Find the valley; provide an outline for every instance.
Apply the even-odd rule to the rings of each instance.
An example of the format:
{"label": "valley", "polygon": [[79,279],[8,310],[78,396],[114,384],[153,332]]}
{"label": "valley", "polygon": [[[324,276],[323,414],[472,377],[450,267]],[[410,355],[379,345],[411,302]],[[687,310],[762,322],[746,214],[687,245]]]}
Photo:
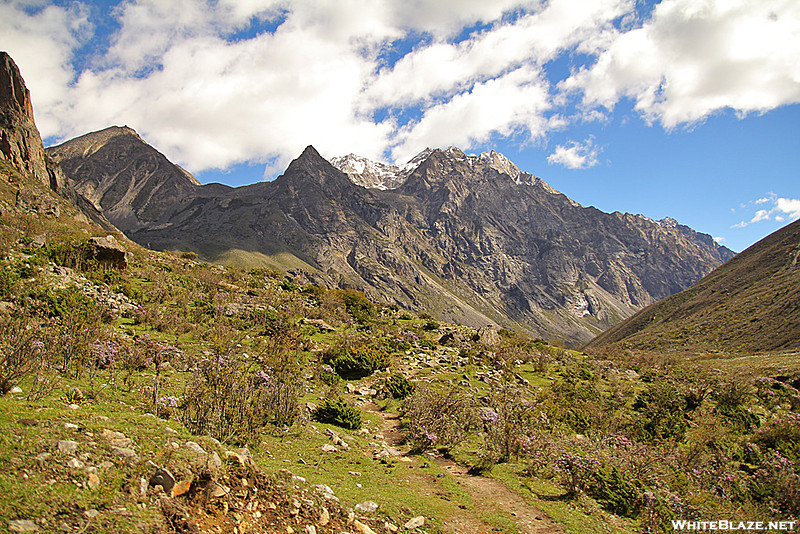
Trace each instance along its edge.
{"label": "valley", "polygon": [[[201,185],[127,128],[114,127],[44,150],[33,120],[31,98],[11,58],[3,53],[0,180],[0,528],[9,532],[275,534],[640,533],[671,532],[673,520],[784,521],[800,516],[800,365],[797,342],[797,222],[785,227],[736,257],[708,237],[675,222],[582,207],[494,152],[471,157],[454,148],[424,152],[416,165],[352,177],[308,147],[277,180],[234,189],[219,184]],[[371,165],[350,160],[344,171],[362,175]]]}

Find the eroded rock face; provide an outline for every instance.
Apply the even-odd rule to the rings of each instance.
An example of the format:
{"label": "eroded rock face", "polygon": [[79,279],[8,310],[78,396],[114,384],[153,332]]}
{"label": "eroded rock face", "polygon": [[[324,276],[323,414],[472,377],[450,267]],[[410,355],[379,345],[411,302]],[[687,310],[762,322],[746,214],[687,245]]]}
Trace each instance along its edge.
{"label": "eroded rock face", "polygon": [[56,166],[48,166],[42,141],[34,121],[33,108],[29,92],[15,62],[6,52],[0,52],[0,158],[5,160],[21,172],[30,174],[55,191],[60,191],[65,186],[65,177]]}

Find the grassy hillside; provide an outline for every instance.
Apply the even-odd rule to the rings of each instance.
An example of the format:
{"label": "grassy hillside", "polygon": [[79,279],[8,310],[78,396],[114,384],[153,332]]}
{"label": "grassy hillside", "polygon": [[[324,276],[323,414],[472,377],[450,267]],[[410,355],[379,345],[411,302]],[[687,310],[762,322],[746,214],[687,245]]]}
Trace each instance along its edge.
{"label": "grassy hillside", "polygon": [[631,350],[637,351],[697,353],[703,352],[753,353],[800,348],[800,228],[800,220],[774,233],[746,250],[685,291],[654,304],[600,335],[586,346],[584,350],[609,352]]}
{"label": "grassy hillside", "polygon": [[798,517],[800,498],[800,373],[796,357],[743,362],[686,362],[664,358],[602,360],[505,330],[475,330],[370,302],[359,292],[291,283],[278,271],[214,266],[193,260],[192,254],[149,252],[117,236],[129,251],[127,268],[105,269],[91,259],[90,236],[108,233],[76,220],[75,212],[61,202],[58,213],[16,200],[21,186],[57,203],[57,197],[4,166],[0,178],[0,429],[0,531],[79,532],[332,532],[526,532],[617,533],[671,531],[669,520],[701,518],[763,520]]}

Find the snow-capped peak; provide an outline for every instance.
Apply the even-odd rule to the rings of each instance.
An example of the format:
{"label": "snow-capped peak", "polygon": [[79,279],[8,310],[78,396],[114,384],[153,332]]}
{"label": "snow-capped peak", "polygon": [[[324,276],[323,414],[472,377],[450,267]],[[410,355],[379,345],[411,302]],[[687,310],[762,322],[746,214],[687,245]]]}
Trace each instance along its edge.
{"label": "snow-capped peak", "polygon": [[401,185],[408,173],[415,169],[416,165],[407,170],[404,166],[399,166],[381,162],[377,162],[351,153],[345,156],[334,157],[329,161],[332,165],[349,176],[353,182],[364,187],[382,189],[394,189]]}
{"label": "snow-capped peak", "polygon": [[[397,165],[371,160],[365,157],[352,154],[331,158],[330,163],[339,170],[347,174],[354,183],[363,187],[386,190],[398,188],[405,182],[406,178],[433,154],[437,150],[429,147],[423,150],[406,163]],[[506,175],[519,185],[540,186],[549,193],[556,194],[557,192],[545,182],[536,176],[523,172],[503,154],[492,150],[477,155],[465,153],[457,147],[451,146],[440,150],[456,161],[463,162],[474,168],[479,167],[492,170]]]}

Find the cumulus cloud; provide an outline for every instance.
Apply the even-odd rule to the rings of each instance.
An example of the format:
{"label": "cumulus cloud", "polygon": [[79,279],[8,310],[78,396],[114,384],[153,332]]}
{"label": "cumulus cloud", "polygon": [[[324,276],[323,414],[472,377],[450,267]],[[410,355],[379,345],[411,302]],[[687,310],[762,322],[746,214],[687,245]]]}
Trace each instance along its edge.
{"label": "cumulus cloud", "polygon": [[455,93],[524,65],[528,66],[532,76],[531,82],[540,75],[541,66],[561,52],[582,42],[591,42],[590,36],[612,30],[611,21],[631,7],[627,0],[553,0],[540,11],[525,15],[512,22],[500,23],[491,29],[459,42],[438,41],[411,51],[390,68],[384,68],[366,92],[367,100],[375,106],[405,104],[411,104],[443,94]]}
{"label": "cumulus cloud", "polygon": [[769,196],[758,199],[752,203],[757,205],[770,204],[773,206],[769,209],[763,209],[757,210],[752,218],[747,221],[742,221],[732,226],[732,228],[743,228],[759,222],[773,220],[777,222],[784,222],[787,220],[795,220],[800,219],[800,199],[782,198],[772,192]]}
{"label": "cumulus cloud", "polygon": [[639,28],[620,32],[592,66],[584,68],[561,84],[562,89],[580,91],[585,106],[613,107],[622,97],[633,97],[637,108],[647,119],[660,121],[667,128],[700,120],[718,110],[729,108],[741,114],[766,111],[782,105],[800,102],[800,40],[796,37],[800,31],[800,4],[789,0],[665,0],[656,6],[651,19]]}
{"label": "cumulus cloud", "polygon": [[[633,98],[641,114],[670,128],[727,107],[745,114],[800,100],[800,4],[789,0],[662,0],[643,21],[636,13],[636,0],[415,0],[400,3],[394,0],[122,0],[103,14],[91,3],[71,2],[65,7],[35,0],[0,2],[0,48],[8,50],[20,66],[33,94],[38,126],[46,139],[61,140],[114,124],[128,124],[175,161],[196,172],[247,162],[273,162],[269,172],[279,170],[311,142],[327,157],[353,151],[377,159],[404,160],[425,147],[453,144],[469,150],[495,136],[513,136],[521,141],[540,140],[578,120],[598,120],[623,97]],[[557,146],[548,161],[576,169],[596,165],[599,152],[592,139]],[[552,62],[572,58],[572,71],[553,79]],[[111,16],[112,24],[95,24],[100,16]]]}
{"label": "cumulus cloud", "polygon": [[596,146],[593,138],[589,138],[582,142],[571,141],[564,145],[557,145],[553,153],[549,155],[547,159],[548,163],[560,165],[570,169],[586,169],[600,164],[598,158],[600,152],[600,148]]}
{"label": "cumulus cloud", "polygon": [[418,122],[412,122],[400,129],[395,139],[397,143],[392,152],[393,160],[406,161],[418,152],[420,147],[453,145],[468,148],[487,139],[492,134],[508,136],[518,129],[523,129],[528,132],[544,132],[547,128],[544,114],[550,107],[546,84],[527,69],[521,68],[506,75],[474,86],[470,91],[459,94],[440,104],[430,107]]}
{"label": "cumulus cloud", "polygon": [[61,126],[59,119],[46,111],[61,102],[66,88],[74,80],[74,73],[70,64],[72,52],[93,31],[88,19],[88,10],[79,4],[72,4],[68,7],[41,5],[31,13],[31,2],[11,1],[0,3],[0,49],[8,52],[18,65],[32,96],[39,128],[46,132],[58,131]]}

